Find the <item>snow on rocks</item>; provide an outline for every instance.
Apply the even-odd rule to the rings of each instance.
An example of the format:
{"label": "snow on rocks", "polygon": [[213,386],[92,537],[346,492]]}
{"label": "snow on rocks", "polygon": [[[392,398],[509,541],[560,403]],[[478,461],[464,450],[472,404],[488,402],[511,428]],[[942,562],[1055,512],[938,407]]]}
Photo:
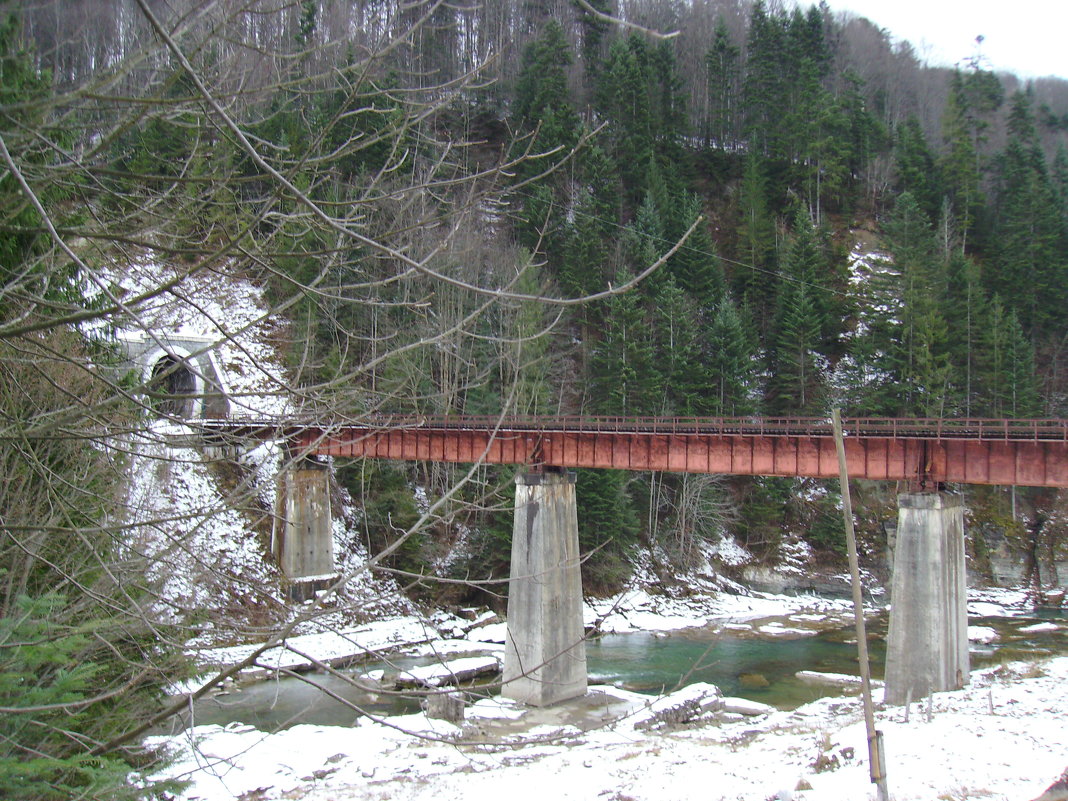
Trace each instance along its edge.
{"label": "snow on rocks", "polygon": [[719,688],[714,685],[706,683],[695,683],[654,700],[631,721],[636,730],[648,730],[676,726],[693,721],[707,714],[720,710],[724,703]]}
{"label": "snow on rocks", "polygon": [[506,642],[507,624],[503,622],[489,624],[472,630],[468,634],[468,639],[480,642],[494,644],[502,644]]}
{"label": "snow on rocks", "polygon": [[[795,673],[796,677],[805,683],[859,689],[862,685],[862,677],[843,674],[803,670]],[[882,682],[873,681],[871,686],[881,686]]]}
{"label": "snow on rocks", "polygon": [[483,676],[492,675],[500,672],[501,664],[496,656],[485,656],[483,657],[470,657],[453,660],[439,664],[413,668],[400,672],[396,678],[396,684],[401,687],[407,686],[438,687],[470,681]]}
{"label": "snow on rocks", "polygon": [[218,477],[196,449],[170,446],[165,436],[175,426],[165,421],[156,421],[124,443],[129,463],[127,498],[127,511],[130,535],[126,546],[147,559],[150,577],[159,582],[164,601],[157,605],[161,617],[177,620],[204,608],[258,610],[262,613],[277,613],[278,596],[263,590],[277,583],[277,572],[265,559],[254,515],[267,516],[269,500],[261,496],[262,479],[255,474],[248,476],[241,509],[223,497]]}
{"label": "snow on rocks", "polygon": [[1028,594],[1025,590],[1010,588],[970,588],[968,594],[968,614],[972,616],[989,617],[999,617],[1020,616],[1029,614],[1032,607]]}
{"label": "snow on rocks", "polygon": [[997,631],[993,628],[985,626],[967,626],[967,634],[969,641],[986,644],[997,641],[1000,637]]}
{"label": "snow on rocks", "polygon": [[755,630],[764,635],[775,637],[796,637],[813,636],[819,633],[819,629],[807,628],[802,628],[787,626],[779,621],[773,621],[768,624],[757,626]]}
{"label": "snow on rocks", "polygon": [[765,704],[747,699],[732,697],[725,697],[721,699],[721,709],[725,712],[751,717],[756,717],[774,714],[778,711],[775,707]]}
{"label": "snow on rocks", "polygon": [[754,560],[751,553],[737,542],[732,536],[723,535],[718,543],[711,550],[709,554],[722,564],[729,566],[741,566]]}
{"label": "snow on rocks", "polygon": [[[797,801],[849,801],[875,797],[867,776],[865,733],[858,698],[824,698],[787,713],[743,699],[722,698],[713,685],[692,685],[657,701],[613,687],[595,687],[583,698],[544,709],[528,708],[495,696],[467,704],[463,725],[453,725],[421,714],[389,717],[377,722],[365,718],[352,728],[298,726],[273,736],[245,727],[199,727],[171,741],[179,760],[167,773],[194,780],[184,798],[217,801],[256,792],[261,799],[430,799],[504,794],[526,798],[531,787],[564,800],[603,797],[761,801],[792,796]],[[891,790],[896,801],[976,797],[1004,801],[1034,798],[1064,769],[1063,722],[1068,713],[1068,697],[1061,691],[1068,678],[1068,657],[1037,664],[1021,663],[973,673],[969,688],[933,696],[932,721],[894,706],[877,710],[877,726],[885,732]],[[639,618],[665,603],[685,618],[707,620],[713,607],[732,616],[771,611],[781,618],[794,613],[801,623],[841,614],[848,605],[814,599],[755,597],[709,600],[699,614],[681,614],[690,607],[637,595],[635,607],[621,602],[616,609]],[[471,640],[431,640],[415,650],[443,657],[486,646]]]}
{"label": "snow on rocks", "polygon": [[1060,625],[1050,622],[1043,622],[1025,626],[1020,628],[1018,632],[1027,634],[1032,633],[1041,633],[1057,631],[1061,629]]}
{"label": "snow on rocks", "polygon": [[[738,631],[753,630],[754,626],[768,627],[767,633],[785,636],[808,636],[829,625],[837,625],[851,615],[851,601],[801,595],[793,596],[759,593],[740,595],[721,593],[713,595],[698,594],[676,598],[655,594],[635,587],[608,599],[587,599],[584,611],[585,626],[605,633],[619,633],[635,631],[667,631],[715,625]],[[771,619],[778,617],[804,621],[807,625],[795,626]]]}
{"label": "snow on rocks", "polygon": [[[408,616],[375,622],[347,629],[295,636],[287,639],[284,644],[268,650],[256,658],[256,667],[265,670],[312,668],[317,663],[336,665],[403,646],[424,642],[437,637],[437,632],[420,617]],[[253,644],[206,650],[200,653],[199,658],[205,664],[220,666],[235,664],[249,656],[259,646]]]}

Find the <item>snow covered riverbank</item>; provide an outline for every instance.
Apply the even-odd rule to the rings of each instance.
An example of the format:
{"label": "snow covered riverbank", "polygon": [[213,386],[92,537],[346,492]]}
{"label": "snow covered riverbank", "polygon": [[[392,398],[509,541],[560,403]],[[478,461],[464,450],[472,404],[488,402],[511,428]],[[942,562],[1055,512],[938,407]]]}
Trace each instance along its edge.
{"label": "snow covered riverbank", "polygon": [[[186,799],[426,799],[532,795],[565,799],[800,799],[843,801],[875,797],[867,777],[866,744],[859,700],[852,698],[825,698],[792,711],[753,716],[719,712],[669,730],[648,726],[650,697],[601,685],[584,699],[544,710],[526,710],[490,697],[470,705],[460,727],[418,714],[372,720],[363,718],[353,727],[297,726],[271,735],[243,725],[196,727],[169,741],[179,758],[167,773],[192,780]],[[930,717],[916,704],[907,719],[901,707],[878,711],[878,725],[884,732],[893,799],[1035,799],[1068,764],[1068,746],[1062,733],[1068,716],[1068,657],[1041,662],[1013,664],[974,672],[968,689],[935,695]],[[754,626],[763,633],[769,617],[788,618],[793,637],[848,617],[848,603],[811,598],[756,595],[674,600],[636,592],[607,606],[591,605],[586,616],[611,631],[707,625]],[[1010,615],[1021,610],[1018,593],[973,594],[973,613]],[[441,651],[462,652],[462,643],[452,639]],[[487,629],[475,628],[468,635],[474,643]]]}

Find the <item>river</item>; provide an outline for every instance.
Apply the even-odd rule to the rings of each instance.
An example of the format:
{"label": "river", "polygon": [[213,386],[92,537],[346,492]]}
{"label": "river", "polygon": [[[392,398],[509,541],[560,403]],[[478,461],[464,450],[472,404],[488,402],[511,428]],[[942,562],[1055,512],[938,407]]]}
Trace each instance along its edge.
{"label": "river", "polygon": [[[717,684],[725,695],[744,697],[788,710],[839,691],[832,687],[808,684],[796,678],[798,670],[858,675],[854,629],[834,629],[807,636],[763,636],[757,633],[704,628],[665,633],[641,632],[603,635],[586,643],[590,684],[605,683],[652,695],[697,681]],[[320,673],[309,675],[326,693],[301,678],[283,677],[255,683],[199,700],[175,726],[240,722],[267,731],[302,723],[347,726],[363,713],[378,716],[396,715],[419,710],[419,699],[406,694],[367,693],[343,678]],[[972,643],[972,668],[1068,653],[1068,628],[1062,625],[1053,630],[1034,629],[1044,621],[1065,619],[1065,611],[1047,611],[1024,617],[971,617],[970,625],[994,629],[998,638],[991,644]],[[885,652],[886,613],[868,621],[873,678],[881,678]],[[377,668],[391,672],[429,663],[431,659],[412,657],[362,665],[346,675],[357,675]],[[332,692],[361,710],[330,697]]]}

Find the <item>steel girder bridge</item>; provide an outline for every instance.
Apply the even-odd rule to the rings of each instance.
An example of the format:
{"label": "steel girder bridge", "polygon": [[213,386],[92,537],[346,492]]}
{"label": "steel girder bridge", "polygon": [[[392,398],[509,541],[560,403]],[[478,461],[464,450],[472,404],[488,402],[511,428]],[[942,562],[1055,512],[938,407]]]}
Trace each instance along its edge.
{"label": "steel girder bridge", "polygon": [[[839,475],[831,420],[806,417],[743,418],[578,416],[423,416],[376,414],[350,421],[292,420],[278,421],[198,420],[206,438],[265,438],[286,440],[295,454],[458,463],[517,464],[535,470],[547,468],[593,468],[743,475],[831,478]],[[1068,487],[1068,419],[953,419],[855,418],[843,420],[847,467],[850,478],[909,482],[913,489],[937,490],[943,483]]]}

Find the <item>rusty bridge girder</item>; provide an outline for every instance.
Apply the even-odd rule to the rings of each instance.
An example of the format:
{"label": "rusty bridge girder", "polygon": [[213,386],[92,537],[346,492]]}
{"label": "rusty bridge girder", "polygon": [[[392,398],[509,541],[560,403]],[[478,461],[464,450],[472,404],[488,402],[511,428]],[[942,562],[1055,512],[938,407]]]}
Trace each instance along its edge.
{"label": "rusty bridge girder", "polygon": [[[461,463],[516,464],[530,467],[593,468],[744,475],[838,477],[838,463],[829,421],[798,418],[744,419],[660,418],[519,418],[503,421],[497,418],[418,418],[379,420],[373,425],[287,425],[283,436],[302,453],[332,456]],[[845,420],[847,469],[851,478],[910,482],[913,486],[932,489],[945,482],[978,484],[1068,487],[1068,420],[916,420]]]}

